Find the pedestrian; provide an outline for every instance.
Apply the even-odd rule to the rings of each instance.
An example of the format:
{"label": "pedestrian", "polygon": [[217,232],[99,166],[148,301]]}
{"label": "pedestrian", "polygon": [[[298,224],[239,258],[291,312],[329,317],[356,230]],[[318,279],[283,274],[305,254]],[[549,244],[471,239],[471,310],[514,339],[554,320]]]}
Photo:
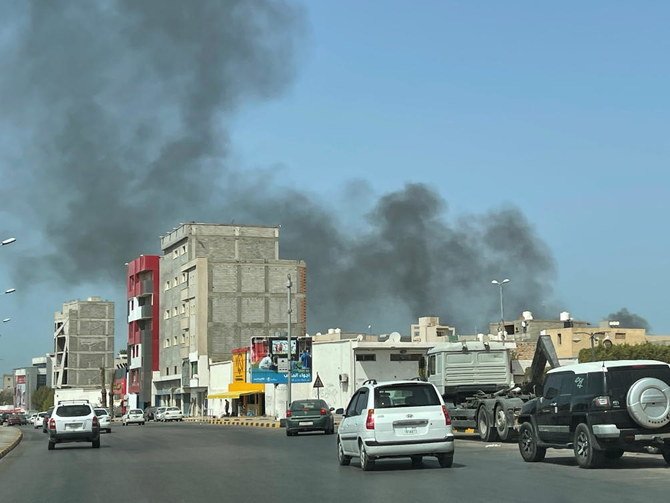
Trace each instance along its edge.
{"label": "pedestrian", "polygon": [[225,412],[225,416],[228,417],[229,415],[229,410],[230,404],[228,400],[226,398],[225,402],[225,406],[224,408]]}

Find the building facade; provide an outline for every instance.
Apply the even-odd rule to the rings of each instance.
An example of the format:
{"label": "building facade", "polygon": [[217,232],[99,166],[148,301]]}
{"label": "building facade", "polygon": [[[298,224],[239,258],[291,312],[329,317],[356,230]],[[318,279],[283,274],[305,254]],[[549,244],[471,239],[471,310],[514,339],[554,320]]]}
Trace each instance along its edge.
{"label": "building facade", "polygon": [[124,406],[143,409],[152,404],[152,380],[153,372],[159,371],[160,289],[160,276],[159,269],[160,257],[156,255],[142,255],[128,263],[127,276],[128,328],[127,365],[128,372],[126,386],[127,400],[124,400]]}
{"label": "building facade", "polygon": [[114,303],[97,297],[90,297],[86,300],[78,300],[65,303],[61,312],[55,313],[54,348],[54,358],[52,380],[54,389],[76,388],[88,391],[101,389],[103,382],[114,367]]}
{"label": "building facade", "polygon": [[304,335],[306,328],[306,267],[303,261],[279,259],[279,228],[271,227],[189,223],[180,226],[161,238],[162,256],[160,262],[161,293],[160,306],[161,328],[159,355],[160,367],[154,375],[155,403],[179,405],[186,414],[195,415],[206,413],[210,363],[231,360],[233,349],[250,345],[251,336],[269,336],[286,329],[288,323],[287,274],[292,278],[291,325],[294,335]]}

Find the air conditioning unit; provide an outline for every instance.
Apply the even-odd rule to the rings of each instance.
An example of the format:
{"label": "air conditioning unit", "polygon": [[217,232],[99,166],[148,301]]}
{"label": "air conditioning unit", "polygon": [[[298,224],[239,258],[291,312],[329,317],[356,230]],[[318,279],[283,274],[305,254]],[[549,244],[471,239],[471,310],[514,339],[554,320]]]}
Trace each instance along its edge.
{"label": "air conditioning unit", "polygon": [[339,382],[342,383],[348,383],[349,378],[348,374],[344,373],[343,374],[339,374]]}

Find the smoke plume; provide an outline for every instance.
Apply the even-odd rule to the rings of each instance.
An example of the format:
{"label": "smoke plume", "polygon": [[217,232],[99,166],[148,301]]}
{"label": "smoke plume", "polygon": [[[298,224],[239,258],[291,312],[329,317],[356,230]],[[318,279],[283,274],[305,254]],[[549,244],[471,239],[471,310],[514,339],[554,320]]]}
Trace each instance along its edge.
{"label": "smoke plume", "polygon": [[437,315],[463,333],[487,330],[487,322],[499,318],[499,292],[490,280],[511,278],[504,291],[506,318],[515,318],[526,308],[541,315],[547,304],[555,268],[549,252],[519,210],[506,206],[481,215],[450,216],[445,199],[425,185],[414,183],[380,197],[367,184],[350,185],[343,194],[345,213],[360,199],[376,201],[362,217],[362,224],[354,228],[343,225],[343,215],[301,189],[281,187],[270,171],[252,172],[230,167],[228,133],[233,114],[245,104],[278,96],[289,86],[298,63],[305,24],[301,10],[282,2],[258,0],[184,2],[180,0],[113,0],[92,2],[35,2],[3,5],[0,26],[2,88],[0,107],[5,158],[2,197],[12,199],[12,218],[39,235],[43,247],[35,256],[23,257],[16,267],[24,282],[67,280],[67,284],[119,284],[119,300],[123,303],[124,263],[142,253],[160,253],[158,236],[183,221],[281,225],[281,258],[305,259],[308,266],[308,321],[311,333],[333,327],[356,331],[406,331],[418,316]]}
{"label": "smoke plume", "polygon": [[647,320],[639,315],[629,312],[627,308],[622,308],[618,311],[607,315],[606,320],[611,321],[618,321],[621,328],[642,328],[649,332],[651,328]]}

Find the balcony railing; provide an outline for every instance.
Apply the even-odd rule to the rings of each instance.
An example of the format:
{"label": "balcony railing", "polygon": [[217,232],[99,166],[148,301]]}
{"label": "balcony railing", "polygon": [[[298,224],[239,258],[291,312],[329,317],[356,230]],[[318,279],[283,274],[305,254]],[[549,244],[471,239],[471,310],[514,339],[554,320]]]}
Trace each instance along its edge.
{"label": "balcony railing", "polygon": [[139,292],[138,296],[143,296],[150,295],[154,293],[154,289],[153,280],[151,279],[144,279],[146,280],[142,280],[139,284]]}

